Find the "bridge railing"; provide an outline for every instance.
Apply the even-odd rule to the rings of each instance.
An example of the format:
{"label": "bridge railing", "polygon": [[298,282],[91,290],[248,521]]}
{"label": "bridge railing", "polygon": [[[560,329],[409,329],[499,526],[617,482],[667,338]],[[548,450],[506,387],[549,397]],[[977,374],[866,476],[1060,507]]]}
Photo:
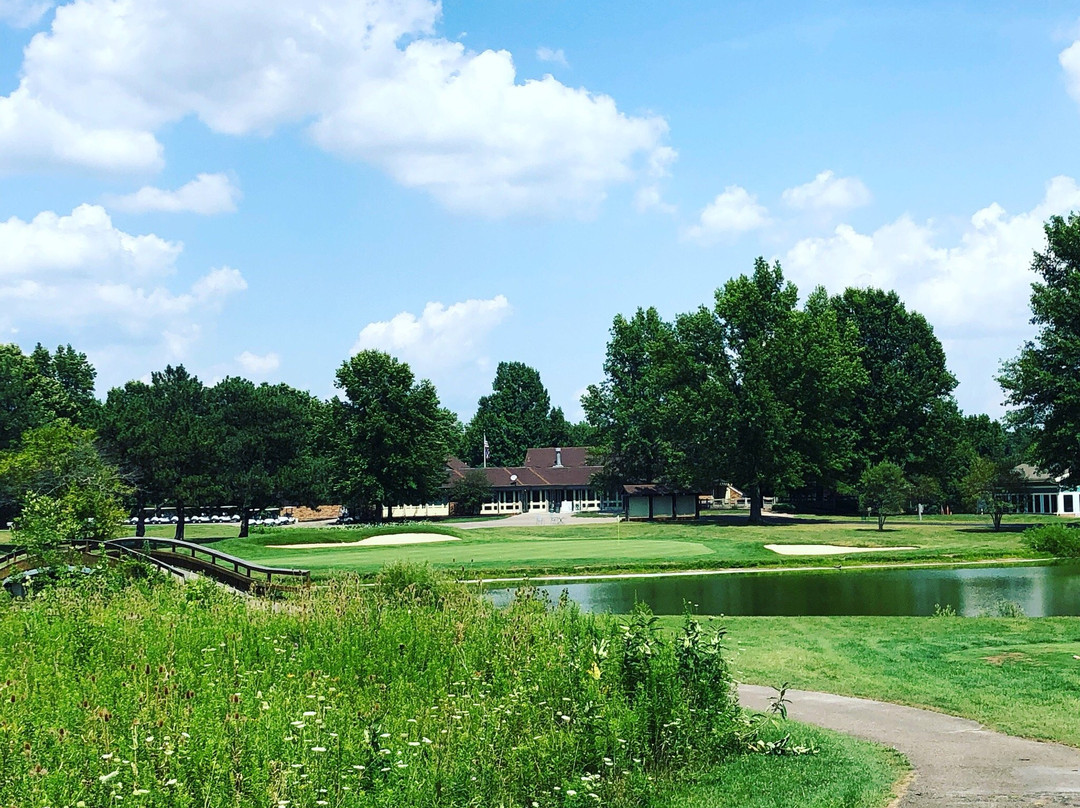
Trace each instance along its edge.
{"label": "bridge railing", "polygon": [[[128,555],[148,562],[168,573],[183,578],[183,573],[175,567],[192,566],[198,571],[217,571],[234,580],[240,580],[252,588],[258,589],[310,583],[310,570],[271,567],[251,562],[206,546],[181,540],[149,537],[125,537],[106,541],[95,540],[71,542],[65,547],[72,551],[86,553],[102,552],[107,556]],[[32,554],[26,548],[15,548],[0,557],[0,580]]]}
{"label": "bridge railing", "polygon": [[106,544],[112,546],[121,546],[135,549],[148,550],[152,553],[168,553],[183,559],[189,558],[222,570],[265,584],[282,583],[284,579],[292,583],[310,583],[310,570],[272,567],[251,562],[204,545],[175,539],[144,537],[126,537],[112,540]]}

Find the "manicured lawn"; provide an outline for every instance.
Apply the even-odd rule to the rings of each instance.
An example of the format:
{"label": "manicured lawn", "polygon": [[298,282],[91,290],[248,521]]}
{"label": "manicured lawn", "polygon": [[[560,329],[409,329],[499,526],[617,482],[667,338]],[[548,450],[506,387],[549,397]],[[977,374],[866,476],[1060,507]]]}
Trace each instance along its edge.
{"label": "manicured lawn", "polygon": [[[727,641],[736,677],[744,682],[777,686],[789,680],[793,687],[864,697],[933,709],[972,719],[1009,734],[1057,741],[1080,747],[1080,617],[1025,619],[969,618],[767,617],[759,618],[717,618],[730,630]],[[675,626],[679,621],[664,617],[665,624]]]}
{"label": "manicured lawn", "polygon": [[893,784],[907,773],[908,766],[903,757],[895,751],[839,734],[789,722],[782,729],[791,733],[793,742],[819,749],[819,754],[782,758],[751,755],[733,759],[703,776],[694,784],[675,791],[658,802],[671,808],[840,808],[875,808],[890,802]]}
{"label": "manicured lawn", "polygon": [[[459,541],[415,546],[334,548],[299,550],[277,549],[274,544],[354,541],[372,534],[368,530],[286,528],[217,543],[219,549],[262,563],[312,569],[318,577],[337,570],[371,574],[393,560],[425,561],[436,567],[464,570],[467,576],[493,576],[777,566],[832,566],[840,559],[846,566],[887,562],[962,561],[999,558],[1039,558],[1019,542],[1023,527],[1046,520],[1040,517],[1017,518],[1001,532],[992,532],[982,517],[942,517],[890,520],[882,533],[874,523],[855,518],[814,518],[778,519],[764,526],[747,526],[742,515],[707,518],[692,524],[586,522],[563,526],[493,527],[467,531],[433,524],[424,528],[457,536]],[[767,544],[829,544],[885,548],[881,552],[848,556],[782,556],[763,547]],[[386,530],[418,530],[413,525]],[[887,549],[913,545],[915,550]]]}

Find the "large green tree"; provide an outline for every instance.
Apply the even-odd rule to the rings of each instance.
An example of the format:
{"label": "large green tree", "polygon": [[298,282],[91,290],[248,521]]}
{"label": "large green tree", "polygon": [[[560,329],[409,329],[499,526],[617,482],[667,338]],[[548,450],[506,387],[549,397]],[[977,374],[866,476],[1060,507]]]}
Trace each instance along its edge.
{"label": "large green tree", "polygon": [[163,492],[155,487],[161,481],[154,475],[158,465],[158,447],[159,427],[155,415],[154,393],[149,385],[141,381],[129,381],[124,386],[110,389],[101,411],[99,431],[105,452],[113,463],[117,465],[132,490],[131,497],[137,517],[136,536],[145,536],[145,505],[163,498]]}
{"label": "large green tree", "polygon": [[1036,338],[1023,346],[1018,357],[1003,365],[999,380],[1007,394],[1007,402],[1018,408],[1013,416],[1016,423],[1031,429],[1034,434],[1030,452],[1039,466],[1070,485],[1080,484],[1080,216],[1074,213],[1065,218],[1055,215],[1045,225],[1047,248],[1033,257],[1032,270],[1042,279],[1032,284],[1031,305],[1032,323],[1038,327]]}
{"label": "large green tree", "polygon": [[905,479],[903,470],[896,464],[888,461],[883,461],[872,466],[863,471],[858,484],[860,505],[866,512],[876,514],[879,531],[883,531],[887,516],[902,513],[911,489],[910,483]]}
{"label": "large green tree", "polygon": [[995,531],[1000,531],[1003,515],[1016,511],[1015,498],[1022,488],[1023,478],[1019,470],[1015,468],[1012,461],[976,456],[972,461],[968,471],[960,482],[960,489],[966,506],[972,510],[989,514]]}
{"label": "large green tree", "polygon": [[136,411],[137,417],[147,417],[146,426],[154,435],[153,456],[149,488],[175,507],[177,519],[175,538],[184,539],[188,506],[218,500],[223,493],[217,477],[221,443],[220,429],[212,417],[207,391],[202,382],[180,365],[152,373],[146,413]]}
{"label": "large green tree", "polygon": [[25,355],[16,344],[2,344],[0,348],[0,451],[16,446],[26,430],[45,425],[57,418],[65,418],[73,423],[89,426],[93,424],[93,413],[96,403],[93,397],[94,371],[83,354],[77,353],[69,346],[58,348],[55,357],[39,345],[31,355]]}
{"label": "large green tree", "polygon": [[751,496],[751,521],[760,521],[764,493],[800,485],[809,480],[835,481],[850,467],[853,439],[846,417],[854,392],[866,379],[857,357],[852,327],[841,323],[823,291],[817,289],[799,310],[797,288],[784,280],[780,267],[759,259],[752,275],[735,278],[717,292],[714,306],[679,316],[673,325],[662,320],[655,309],[641,310],[631,319],[616,317],[608,346],[604,381],[591,387],[582,401],[591,424],[598,430],[606,473],[615,482],[662,482],[679,487],[704,489],[723,480],[745,488]]}
{"label": "large green tree", "polygon": [[595,429],[596,447],[608,484],[654,482],[676,483],[676,479],[683,476],[676,443],[678,437],[672,425],[673,397],[686,386],[677,382],[684,365],[674,325],[662,320],[656,308],[640,309],[629,319],[617,314],[611,329],[604,366],[605,379],[598,384],[590,385],[582,399],[588,422]]}
{"label": "large green tree", "polygon": [[309,437],[315,429],[319,403],[309,394],[285,385],[256,384],[244,378],[226,377],[207,391],[208,405],[217,438],[215,480],[225,501],[238,506],[241,514],[240,538],[248,536],[250,515],[286,498],[296,498],[302,491],[293,490],[301,480],[295,467],[304,463]]}
{"label": "large green tree", "polygon": [[334,489],[350,513],[369,519],[381,520],[383,507],[398,504],[423,504],[441,496],[447,477],[447,460],[454,437],[456,417],[441,406],[435,389],[429,380],[416,381],[408,365],[382,352],[368,350],[357,353],[338,368],[335,383],[345,397],[331,401],[329,444],[333,459]]}
{"label": "large green tree", "polygon": [[751,523],[760,521],[762,493],[805,485],[809,480],[830,481],[839,478],[851,465],[854,436],[845,415],[850,411],[853,393],[865,385],[865,372],[859,361],[853,328],[839,320],[821,288],[811,294],[802,310],[797,309],[798,293],[794,285],[785,281],[779,262],[771,265],[759,257],[752,275],[734,278],[717,291],[714,312],[721,332],[716,351],[729,369],[728,410],[716,416],[726,426],[725,465],[731,481],[747,490],[751,500]]}
{"label": "large green tree", "polygon": [[123,517],[121,498],[127,490],[115,468],[104,460],[97,449],[95,432],[74,425],[65,419],[58,419],[45,425],[27,430],[18,448],[0,453],[0,488],[13,502],[19,512],[16,518],[17,540],[42,548],[71,540],[107,540],[116,536]]}
{"label": "large green tree", "polygon": [[963,459],[960,455],[963,424],[952,394],[957,382],[946,366],[945,353],[930,324],[922,315],[908,310],[895,292],[869,288],[850,288],[830,300],[842,322],[855,328],[861,361],[868,383],[856,391],[850,415],[856,437],[856,463],[852,470],[853,479],[870,466],[886,461],[899,465],[908,476],[924,475],[946,485]]}
{"label": "large green tree", "polygon": [[492,393],[479,399],[477,410],[465,430],[463,441],[465,459],[475,467],[484,461],[483,451],[485,436],[489,447],[488,464],[496,466],[516,466],[523,463],[528,448],[551,445],[553,428],[550,398],[537,370],[521,362],[499,362],[492,387]]}

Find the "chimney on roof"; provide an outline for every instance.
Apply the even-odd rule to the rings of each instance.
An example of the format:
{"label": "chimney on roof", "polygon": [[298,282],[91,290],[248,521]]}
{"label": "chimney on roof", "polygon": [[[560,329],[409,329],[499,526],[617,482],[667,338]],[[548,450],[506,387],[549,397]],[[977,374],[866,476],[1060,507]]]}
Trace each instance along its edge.
{"label": "chimney on roof", "polygon": [[561,447],[555,447],[555,459],[554,468],[562,468]]}

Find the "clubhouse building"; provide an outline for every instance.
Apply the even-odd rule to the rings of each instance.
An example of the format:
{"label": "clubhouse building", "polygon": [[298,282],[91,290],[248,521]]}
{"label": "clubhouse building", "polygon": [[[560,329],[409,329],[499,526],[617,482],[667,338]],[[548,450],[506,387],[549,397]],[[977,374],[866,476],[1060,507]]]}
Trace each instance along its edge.
{"label": "clubhouse building", "polygon": [[[516,467],[489,467],[483,470],[492,488],[491,500],[482,506],[482,515],[512,514],[553,511],[566,513],[583,511],[622,510],[622,492],[605,492],[594,484],[593,477],[602,470],[602,466],[590,464],[589,447],[528,448],[523,465]],[[461,478],[472,469],[458,460],[451,458],[449,483]]]}
{"label": "clubhouse building", "polygon": [[1023,464],[1017,468],[1023,477],[1022,489],[1010,497],[1019,513],[1029,513],[1052,514],[1075,517],[1080,516],[1080,487],[1069,489],[1064,487],[1047,473],[1028,464]]}

